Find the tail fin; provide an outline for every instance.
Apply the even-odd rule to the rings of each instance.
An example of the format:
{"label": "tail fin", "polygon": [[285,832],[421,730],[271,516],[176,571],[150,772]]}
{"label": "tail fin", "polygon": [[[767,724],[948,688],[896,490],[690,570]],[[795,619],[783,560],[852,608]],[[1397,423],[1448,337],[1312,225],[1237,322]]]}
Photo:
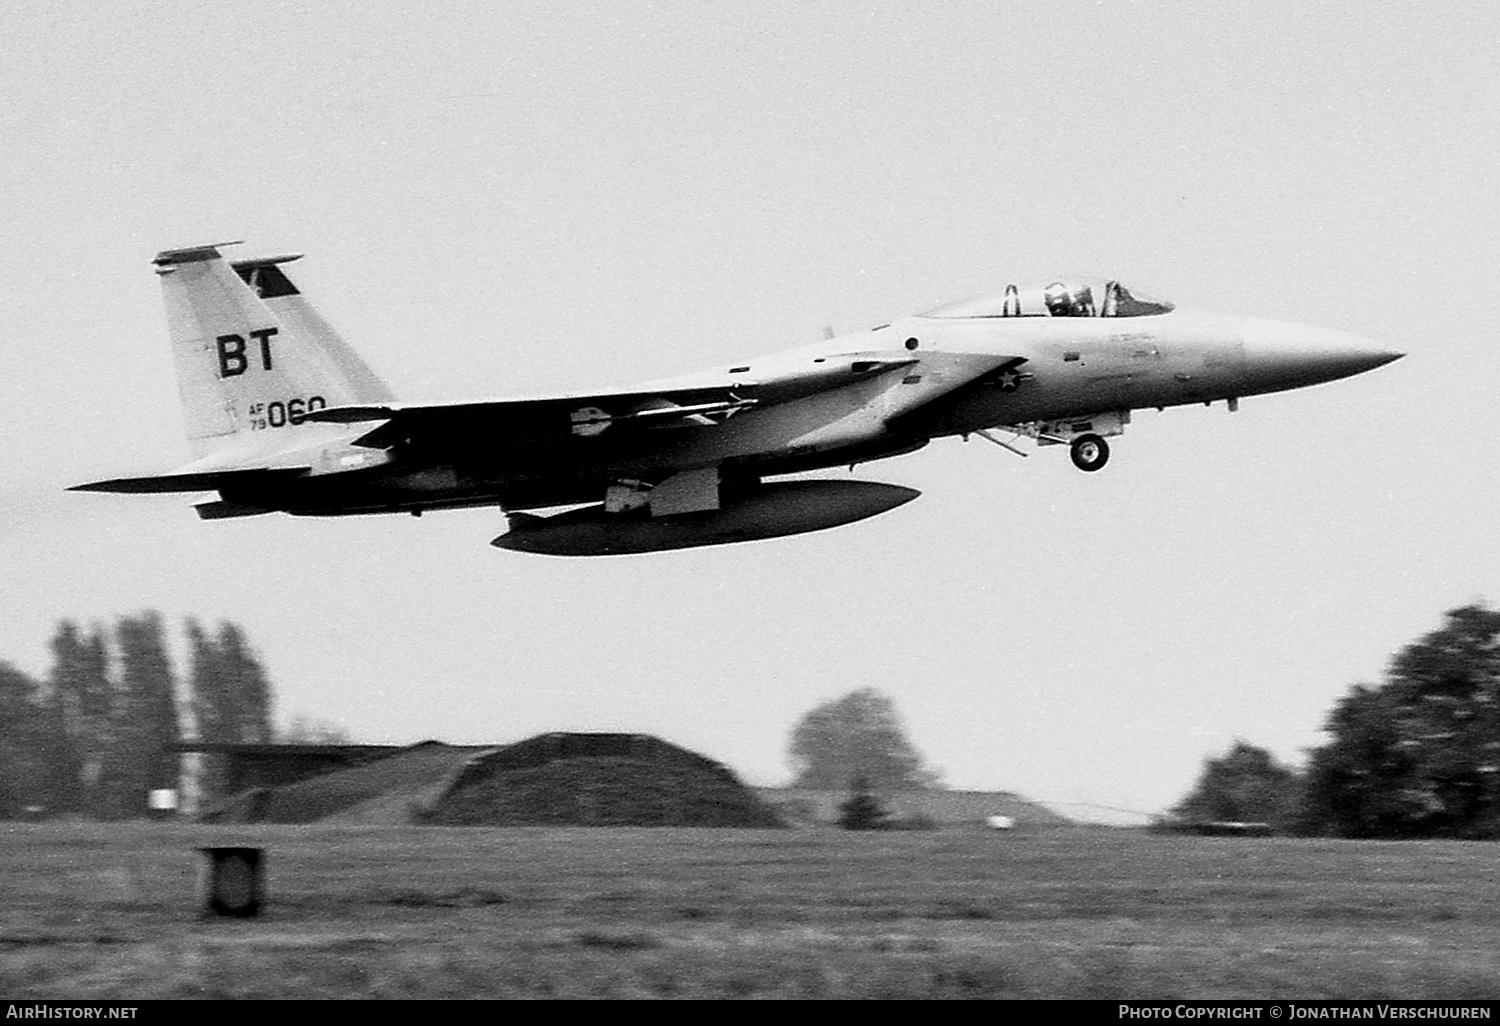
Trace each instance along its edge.
{"label": "tail fin", "polygon": [[390,390],[301,295],[279,265],[297,259],[297,255],[226,263],[216,244],[159,253],[154,261],[161,276],[169,329],[191,451],[194,460],[231,446],[242,447],[251,432],[264,432],[264,449],[281,449],[294,444],[298,435],[316,426],[303,427],[306,412],[326,406],[394,401]]}

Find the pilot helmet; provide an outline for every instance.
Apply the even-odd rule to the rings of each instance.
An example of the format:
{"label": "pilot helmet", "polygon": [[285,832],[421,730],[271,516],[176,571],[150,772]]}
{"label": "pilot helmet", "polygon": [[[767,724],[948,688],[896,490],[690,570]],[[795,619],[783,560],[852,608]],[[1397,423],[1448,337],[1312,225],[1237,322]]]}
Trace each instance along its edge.
{"label": "pilot helmet", "polygon": [[1073,316],[1092,316],[1094,304],[1092,290],[1089,285],[1080,285],[1073,295]]}
{"label": "pilot helmet", "polygon": [[1072,297],[1067,286],[1060,282],[1054,282],[1046,287],[1044,294],[1044,301],[1050,314],[1054,316],[1069,316],[1072,311]]}

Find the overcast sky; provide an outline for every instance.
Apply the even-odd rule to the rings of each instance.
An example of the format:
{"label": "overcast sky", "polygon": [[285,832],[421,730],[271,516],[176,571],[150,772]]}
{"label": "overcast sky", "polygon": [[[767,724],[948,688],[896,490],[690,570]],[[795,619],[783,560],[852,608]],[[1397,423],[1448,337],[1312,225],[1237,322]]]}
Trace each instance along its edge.
{"label": "overcast sky", "polygon": [[[503,742],[554,729],[650,732],[723,761],[757,784],[785,781],[788,731],[811,706],[867,685],[893,696],[917,745],[953,785],[1152,811],[1180,799],[1205,758],[1244,738],[1299,763],[1336,699],[1461,603],[1500,598],[1496,533],[1500,290],[1500,15],[1493,4],[1154,4],[757,5],[681,4],[6,3],[0,15],[0,658],[41,675],[57,619],[107,620],[145,608],[241,622],[271,670],[280,710],[342,722],[360,741]],[[1187,305],[1317,324],[1361,333],[1410,355],[1365,376],[1241,404],[1139,412],[1103,473],[1079,474],[1059,448],[1023,461],[985,443],[942,439],[918,454],[862,467],[856,476],[919,488],[924,497],[887,515],[836,530],[734,547],[574,561],[492,549],[504,519],[496,509],[320,521],[280,516],[200,523],[185,497],[64,494],[82,480],[165,471],[187,459],[158,285],[148,262],[158,249],[244,238],[237,255],[306,252],[291,274],[405,400],[438,400],[616,387],[734,361],[1061,271],[1113,274]]]}

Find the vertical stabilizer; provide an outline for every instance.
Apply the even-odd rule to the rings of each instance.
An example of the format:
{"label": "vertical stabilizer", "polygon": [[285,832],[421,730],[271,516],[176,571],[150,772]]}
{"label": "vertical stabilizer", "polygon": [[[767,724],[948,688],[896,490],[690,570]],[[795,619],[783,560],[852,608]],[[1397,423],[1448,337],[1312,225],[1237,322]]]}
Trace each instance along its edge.
{"label": "vertical stabilizer", "polygon": [[278,265],[297,257],[281,257],[228,264],[213,245],[160,252],[155,260],[162,282],[171,340],[191,452],[195,459],[233,446],[258,451],[288,448],[310,432],[324,433],[319,425],[304,421],[307,413],[330,405],[391,402],[391,392],[298,291]]}

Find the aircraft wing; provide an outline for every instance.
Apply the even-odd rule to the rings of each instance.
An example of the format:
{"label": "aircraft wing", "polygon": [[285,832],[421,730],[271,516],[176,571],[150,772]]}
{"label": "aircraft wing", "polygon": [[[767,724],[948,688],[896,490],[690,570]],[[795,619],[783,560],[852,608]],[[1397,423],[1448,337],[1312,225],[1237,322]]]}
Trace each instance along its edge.
{"label": "aircraft wing", "polygon": [[[305,413],[307,421],[349,424],[371,423],[371,430],[354,440],[355,445],[384,449],[400,443],[439,448],[466,444],[476,437],[500,437],[516,442],[585,438],[680,425],[711,426],[743,410],[789,402],[906,369],[919,362],[911,353],[903,352],[860,352],[770,361],[755,368],[739,367],[701,382],[683,378],[657,387],[607,393],[440,404],[357,404],[325,407]],[[1025,361],[1021,358],[970,354],[925,354],[930,371],[913,379],[920,386],[902,392],[901,402],[886,412],[897,416],[969,383],[1002,365]]]}
{"label": "aircraft wing", "polygon": [[573,436],[590,437],[609,430],[654,428],[690,421],[703,425],[757,404],[759,400],[742,396],[735,387],[714,386],[442,404],[369,404],[334,406],[307,412],[306,420],[348,424],[382,422],[353,443],[381,449],[407,439],[418,445],[448,444],[477,435],[496,434],[514,441],[559,439]]}
{"label": "aircraft wing", "polygon": [[153,493],[209,491],[227,487],[266,485],[306,475],[310,467],[277,467],[183,473],[104,480],[69,487],[69,491],[91,491],[121,493]]}

